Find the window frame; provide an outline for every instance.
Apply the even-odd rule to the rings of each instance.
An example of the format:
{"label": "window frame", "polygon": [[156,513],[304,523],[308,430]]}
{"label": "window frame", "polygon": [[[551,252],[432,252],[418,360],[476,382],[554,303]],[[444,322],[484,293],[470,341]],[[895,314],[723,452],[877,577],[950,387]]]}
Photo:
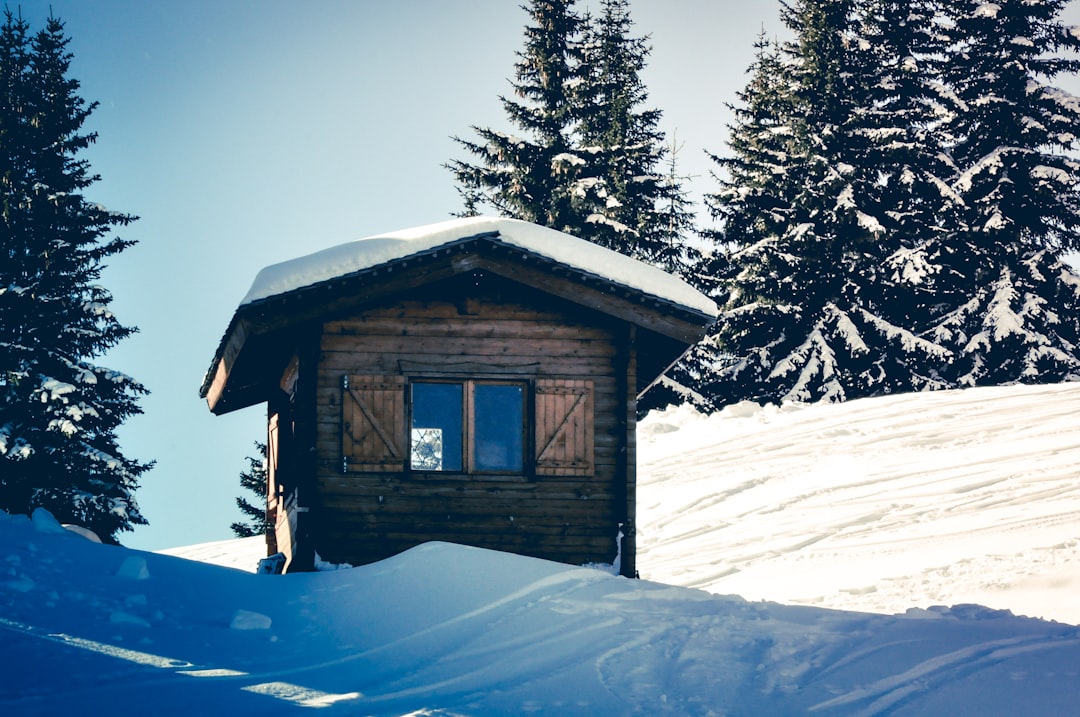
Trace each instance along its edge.
{"label": "window frame", "polygon": [[451,471],[411,469],[412,398],[410,386],[411,382],[450,383],[463,386],[470,381],[476,384],[518,385],[524,388],[522,421],[524,454],[521,471],[473,471],[478,476],[503,476],[511,480],[521,476],[531,479],[591,476],[597,472],[594,401],[596,387],[593,378],[570,377],[445,373],[427,373],[415,375],[354,373],[341,374],[339,441],[340,449],[340,473],[345,474],[385,474],[441,476],[462,478],[470,475],[466,461],[464,470]]}
{"label": "window frame", "polygon": [[[462,378],[456,377],[418,376],[408,378],[406,389],[406,427],[405,470],[408,474],[432,476],[487,475],[527,476],[533,473],[533,462],[531,438],[535,420],[533,416],[532,382],[525,379],[477,377]],[[461,440],[461,469],[457,470],[414,468],[412,462],[413,450],[414,412],[415,406],[413,388],[417,384],[444,384],[461,386],[462,391]],[[477,386],[504,386],[517,387],[521,390],[520,423],[518,429],[520,456],[520,469],[482,469],[478,467],[475,442],[477,437],[475,395]]]}

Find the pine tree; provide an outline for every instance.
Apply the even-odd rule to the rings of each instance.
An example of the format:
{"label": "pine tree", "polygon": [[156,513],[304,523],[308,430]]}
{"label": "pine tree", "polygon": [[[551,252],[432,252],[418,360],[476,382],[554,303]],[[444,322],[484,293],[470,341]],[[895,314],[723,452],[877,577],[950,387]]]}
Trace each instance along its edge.
{"label": "pine tree", "polygon": [[109,308],[111,294],[97,283],[106,260],[132,244],[118,238],[104,240],[105,235],[134,221],[134,216],[111,212],[89,201],[82,193],[99,179],[77,155],[97,138],[81,128],[96,106],[78,97],[79,83],[68,77],[71,58],[62,22],[50,17],[45,28],[31,38],[28,24],[8,11],[0,35],[0,189],[2,196],[0,258],[0,508],[21,514],[44,506],[61,521],[83,525],[110,542],[117,533],[145,523],[134,498],[139,476],[151,466],[122,456],[115,431],[126,418],[141,412],[135,398],[146,393],[142,385],[122,373],[90,363],[135,330],[120,324]]}
{"label": "pine tree", "polygon": [[257,457],[247,457],[248,469],[240,473],[240,484],[242,489],[256,495],[256,502],[252,503],[244,496],[237,496],[236,503],[242,514],[246,516],[246,520],[232,523],[230,527],[236,537],[243,538],[266,534],[269,527],[267,518],[266,503],[267,473],[267,445],[256,441]]}
{"label": "pine tree", "polygon": [[[698,235],[692,204],[683,186],[686,178],[679,173],[677,159],[680,148],[673,138],[666,154],[665,198],[660,205],[657,221],[659,234],[670,246],[679,248],[680,253],[671,264],[662,267],[668,271],[677,274],[700,291],[715,299],[724,280],[727,261],[725,254],[712,244],[712,237],[700,236],[696,247],[692,238]],[[687,403],[703,410],[712,409],[712,403],[698,391],[706,376],[712,376],[725,361],[713,340],[705,340],[694,346],[638,397],[637,406],[639,417],[651,410]]]}
{"label": "pine tree", "polygon": [[690,270],[685,233],[692,230],[681,179],[671,166],[665,176],[664,163],[668,153],[664,133],[657,128],[662,115],[659,109],[645,107],[649,94],[641,76],[651,50],[645,37],[634,37],[627,0],[601,0],[599,18],[586,18],[580,83],[575,88],[576,115],[580,118],[575,134],[578,155],[585,161],[573,192],[585,205],[588,238],[595,242],[681,275]]}
{"label": "pine tree", "polygon": [[845,0],[802,1],[784,8],[783,19],[796,38],[783,46],[784,58],[759,44],[755,73],[748,88],[747,114],[737,115],[732,144],[736,155],[729,183],[712,201],[714,207],[734,198],[734,207],[720,210],[735,275],[720,318],[717,342],[738,359],[722,370],[704,390],[719,405],[735,400],[846,398],[841,365],[861,348],[846,306],[845,280],[856,273],[848,214],[858,211],[850,184],[857,165],[850,161],[858,150],[847,130],[858,95],[849,79],[847,48],[844,42],[852,20],[853,5]]}
{"label": "pine tree", "polygon": [[[649,409],[684,400],[703,410],[715,410],[728,401],[742,398],[718,394],[721,381],[736,369],[739,358],[732,353],[759,334],[754,325],[766,326],[774,301],[756,301],[775,286],[777,277],[786,270],[777,251],[779,237],[794,211],[790,204],[794,189],[787,184],[789,159],[798,150],[794,142],[795,111],[788,68],[783,62],[778,48],[762,30],[755,42],[755,57],[747,72],[750,76],[746,87],[737,94],[739,102],[727,105],[735,120],[728,128],[730,156],[709,155],[722,171],[713,175],[721,188],[704,199],[711,216],[722,223],[722,229],[703,232],[717,247],[701,264],[702,272],[712,283],[697,282],[722,308],[729,309],[713,327],[713,332],[691,350],[645,397]],[[751,310],[731,311],[745,301]],[[746,381],[744,372],[738,371],[740,381]],[[743,359],[745,368],[753,366]]]}
{"label": "pine tree", "polygon": [[735,119],[729,127],[729,156],[709,155],[721,171],[713,176],[720,186],[719,191],[705,197],[707,207],[713,218],[722,222],[723,230],[712,234],[718,242],[751,247],[762,241],[775,240],[794,213],[790,201],[795,189],[787,178],[791,156],[800,151],[794,142],[796,112],[789,69],[782,60],[779,49],[762,29],[754,44],[754,60],[746,72],[751,76],[746,87],[737,93],[738,102],[726,105]]}
{"label": "pine tree", "polygon": [[[867,102],[861,113],[859,131],[870,141],[867,165],[877,168],[880,214],[888,244],[882,247],[887,256],[880,279],[883,309],[895,323],[910,328],[913,333],[923,334],[941,302],[940,294],[947,279],[942,242],[945,227],[963,202],[949,184],[955,172],[946,123],[959,110],[953,94],[944,83],[942,74],[950,40],[941,28],[937,0],[866,0],[863,4],[860,41],[865,45],[873,72],[867,83]],[[952,353],[940,346],[931,379],[910,388],[942,387]]]}
{"label": "pine tree", "polygon": [[1074,159],[1080,115],[1080,101],[1051,84],[1061,75],[1080,72],[1078,33],[1059,22],[1066,0],[1001,0],[995,3],[959,2],[946,6],[954,32],[946,80],[960,107],[946,127],[957,167],[953,187],[962,200],[962,210],[940,242],[947,264],[944,309],[937,315],[931,334],[958,354],[952,379],[960,385],[1055,381],[1080,378],[1080,278],[1060,259],[1063,252],[1080,248],[1080,164]]}
{"label": "pine tree", "polygon": [[888,260],[902,247],[894,194],[908,179],[888,158],[897,137],[867,110],[883,100],[874,94],[884,80],[875,45],[862,35],[867,30],[855,0],[802,0],[784,8],[782,18],[795,37],[776,52],[760,37],[753,74],[732,130],[732,158],[718,161],[725,172],[720,192],[710,198],[713,215],[723,221],[731,273],[715,340],[719,349],[734,358],[704,380],[700,390],[718,406],[737,400],[844,400],[861,396],[939,385],[939,365],[948,360],[948,351],[916,334],[890,297],[883,280]]}
{"label": "pine tree", "polygon": [[697,255],[687,240],[693,231],[681,176],[664,172],[667,149],[664,135],[658,128],[661,111],[645,107],[649,96],[641,76],[650,51],[646,37],[633,37],[628,0],[602,0],[599,18],[575,14],[572,0],[532,0],[527,7],[533,24],[526,28],[526,44],[515,66],[514,90],[519,100],[501,99],[508,118],[519,133],[513,135],[488,128],[473,127],[481,141],[454,139],[479,161],[472,163],[459,160],[448,163],[469,216],[487,205],[501,214],[565,231],[687,277],[695,275]]}
{"label": "pine tree", "polygon": [[701,291],[712,294],[717,284],[716,274],[709,270],[707,257],[713,254],[715,247],[711,236],[699,231],[694,204],[686,187],[691,178],[680,173],[678,159],[681,145],[673,134],[666,147],[663,161],[664,171],[659,182],[659,199],[650,221],[649,233],[653,240],[661,249],[655,253],[653,263],[671,273],[678,275]]}
{"label": "pine tree", "polygon": [[465,205],[464,215],[476,214],[481,206],[488,205],[503,215],[578,234],[585,221],[570,190],[584,161],[573,152],[572,131],[576,120],[572,95],[574,86],[579,83],[581,17],[573,11],[574,0],[531,0],[527,8],[533,24],[526,27],[525,49],[518,54],[513,89],[518,99],[500,98],[509,120],[524,135],[513,135],[490,128],[472,127],[481,141],[455,140],[479,161],[474,164],[455,159],[445,166],[453,173]]}

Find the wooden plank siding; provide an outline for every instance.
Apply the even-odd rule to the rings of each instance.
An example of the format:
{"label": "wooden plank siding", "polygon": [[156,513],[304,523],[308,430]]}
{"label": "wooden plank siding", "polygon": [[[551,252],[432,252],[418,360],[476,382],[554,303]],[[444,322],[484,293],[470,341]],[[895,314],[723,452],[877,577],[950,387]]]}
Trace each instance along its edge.
{"label": "wooden plank siding", "polygon": [[[319,506],[318,520],[308,526],[315,549],[324,560],[360,564],[378,561],[425,541],[441,540],[521,553],[569,563],[612,562],[617,553],[616,536],[628,499],[626,481],[632,481],[633,463],[626,460],[633,407],[625,405],[634,383],[615,373],[629,370],[624,325],[603,315],[519,286],[509,299],[505,291],[458,285],[456,290],[444,285],[419,297],[368,308],[322,323],[314,385],[315,421],[315,480]],[[535,387],[539,384],[561,386],[553,398],[540,398],[543,410],[575,410],[567,425],[587,419],[591,425],[588,450],[556,435],[545,458],[560,466],[544,471],[531,459],[523,474],[473,475],[388,469],[342,472],[342,420],[357,409],[343,405],[342,376],[525,380],[531,388],[527,411],[536,409]],[[529,433],[525,440],[535,452],[540,438]],[[588,386],[587,410],[581,392]]]}

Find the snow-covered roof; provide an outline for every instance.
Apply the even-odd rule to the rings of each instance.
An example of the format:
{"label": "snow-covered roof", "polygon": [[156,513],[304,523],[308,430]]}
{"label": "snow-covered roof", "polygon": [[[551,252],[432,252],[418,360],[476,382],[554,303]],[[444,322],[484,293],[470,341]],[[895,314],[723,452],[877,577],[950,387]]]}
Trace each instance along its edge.
{"label": "snow-covered roof", "polygon": [[368,237],[264,268],[258,275],[242,302],[242,306],[334,280],[456,243],[480,237],[528,252],[573,269],[710,317],[717,316],[717,308],[714,302],[682,280],[657,268],[574,236],[520,220],[488,217],[472,217],[442,222]]}

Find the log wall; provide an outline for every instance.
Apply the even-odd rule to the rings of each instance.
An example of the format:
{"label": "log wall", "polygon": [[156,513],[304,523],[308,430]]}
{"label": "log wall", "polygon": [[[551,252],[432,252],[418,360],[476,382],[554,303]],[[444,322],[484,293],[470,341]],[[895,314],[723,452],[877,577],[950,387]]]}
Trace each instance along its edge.
{"label": "log wall", "polygon": [[[479,286],[472,281],[445,285],[397,303],[373,307],[324,323],[319,341],[315,395],[315,482],[310,497],[306,528],[314,548],[325,561],[361,564],[377,561],[429,540],[457,542],[576,564],[613,561],[617,552],[616,536],[633,500],[633,406],[626,403],[634,387],[632,345],[624,324],[522,287]],[[411,472],[405,469],[350,471],[342,465],[343,375],[418,378],[487,378],[529,381],[530,388],[547,379],[590,382],[593,423],[592,470],[586,475],[539,475],[531,461],[523,474],[483,475]]]}

